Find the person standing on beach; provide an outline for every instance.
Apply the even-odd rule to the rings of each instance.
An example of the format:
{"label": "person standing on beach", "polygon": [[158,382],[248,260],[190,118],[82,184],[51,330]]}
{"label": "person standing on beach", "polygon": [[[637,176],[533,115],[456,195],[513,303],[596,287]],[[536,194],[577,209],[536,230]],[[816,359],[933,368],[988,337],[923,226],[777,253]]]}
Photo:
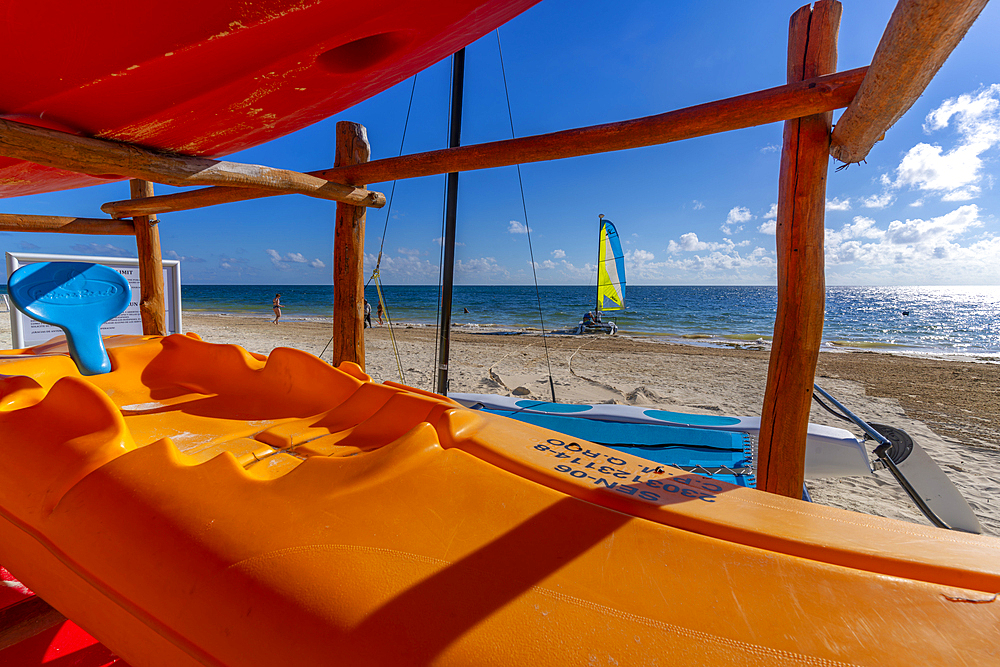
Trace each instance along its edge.
{"label": "person standing on beach", "polygon": [[377,316],[380,328],[383,324],[383,306],[380,298],[377,307]]}
{"label": "person standing on beach", "polygon": [[369,328],[372,326],[371,319],[371,307],[369,302],[365,298],[364,303],[364,328]]}
{"label": "person standing on beach", "polygon": [[273,323],[277,324],[280,318],[281,314],[281,305],[280,300],[281,294],[277,293],[273,300],[273,309],[275,316]]}

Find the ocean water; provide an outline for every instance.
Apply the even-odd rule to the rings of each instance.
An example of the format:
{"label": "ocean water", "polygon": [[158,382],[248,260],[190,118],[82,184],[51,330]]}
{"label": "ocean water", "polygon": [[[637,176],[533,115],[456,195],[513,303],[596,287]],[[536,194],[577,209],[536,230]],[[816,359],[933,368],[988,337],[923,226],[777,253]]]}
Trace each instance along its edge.
{"label": "ocean water", "polygon": [[[986,361],[1000,361],[1000,286],[964,287],[828,287],[823,345],[828,349],[864,349],[923,355],[963,355]],[[752,347],[768,345],[772,336],[777,296],[776,287],[638,286],[627,288],[627,309],[603,315],[617,322],[621,334],[699,345]],[[453,302],[453,326],[456,330],[489,334],[533,332],[552,331],[573,329],[585,311],[594,307],[594,288],[582,286],[540,286],[541,320],[534,286],[456,286]],[[276,292],[281,292],[285,319],[329,319],[332,311],[332,286],[267,285],[239,286],[185,285],[182,290],[183,310],[271,318],[271,302]],[[389,286],[383,286],[383,296],[395,326],[436,326],[439,299],[437,286]],[[373,285],[365,293],[375,312],[377,296]]]}

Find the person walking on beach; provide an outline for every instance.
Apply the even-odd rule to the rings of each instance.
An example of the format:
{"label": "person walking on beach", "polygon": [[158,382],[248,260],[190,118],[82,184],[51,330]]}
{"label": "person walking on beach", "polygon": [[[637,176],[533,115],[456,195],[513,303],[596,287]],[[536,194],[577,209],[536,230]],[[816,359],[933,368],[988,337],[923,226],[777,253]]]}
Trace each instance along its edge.
{"label": "person walking on beach", "polygon": [[372,326],[371,319],[371,307],[369,302],[365,298],[364,303],[364,328],[369,328]]}
{"label": "person walking on beach", "polygon": [[273,323],[277,324],[280,318],[281,314],[281,305],[280,300],[281,294],[277,293],[273,300],[273,309],[275,316]]}
{"label": "person walking on beach", "polygon": [[377,307],[377,316],[380,328],[383,324],[383,306],[380,298]]}

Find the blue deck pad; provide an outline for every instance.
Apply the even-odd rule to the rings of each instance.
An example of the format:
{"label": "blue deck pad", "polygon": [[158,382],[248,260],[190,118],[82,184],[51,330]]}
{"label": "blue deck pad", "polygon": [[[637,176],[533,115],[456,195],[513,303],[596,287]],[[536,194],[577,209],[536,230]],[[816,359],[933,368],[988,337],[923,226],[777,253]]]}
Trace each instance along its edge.
{"label": "blue deck pad", "polygon": [[686,424],[692,426],[732,426],[740,423],[740,418],[722,416],[682,413],[652,409],[643,411],[646,416],[665,421]]}
{"label": "blue deck pad", "polygon": [[[616,422],[565,416],[492,409],[483,410],[612,448],[659,464],[670,465],[738,468],[753,465],[752,456],[747,445],[749,435],[740,432],[651,424]],[[754,486],[754,478],[734,475],[709,475],[714,478],[741,486]]]}
{"label": "blue deck pad", "polygon": [[520,400],[515,403],[518,407],[549,412],[568,413],[574,413],[592,410],[593,406],[589,405],[585,405],[547,402],[530,400]]}

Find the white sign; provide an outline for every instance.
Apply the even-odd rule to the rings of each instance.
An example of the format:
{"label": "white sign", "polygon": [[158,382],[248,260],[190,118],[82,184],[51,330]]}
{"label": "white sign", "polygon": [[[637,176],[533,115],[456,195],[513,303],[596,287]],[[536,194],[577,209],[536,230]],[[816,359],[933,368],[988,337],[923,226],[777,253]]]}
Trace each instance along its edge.
{"label": "white sign", "polygon": [[[21,266],[42,262],[88,262],[107,266],[117,271],[126,278],[132,291],[132,299],[127,309],[121,314],[105,323],[100,330],[102,336],[122,334],[143,334],[139,306],[140,288],[138,259],[107,257],[14,253],[7,252],[6,257],[8,277]],[[47,341],[56,336],[64,335],[62,330],[57,327],[39,322],[25,315],[11,305],[10,310],[12,339],[14,348],[30,347]],[[164,281],[165,325],[168,333],[181,333],[181,289],[179,260],[163,260]]]}

